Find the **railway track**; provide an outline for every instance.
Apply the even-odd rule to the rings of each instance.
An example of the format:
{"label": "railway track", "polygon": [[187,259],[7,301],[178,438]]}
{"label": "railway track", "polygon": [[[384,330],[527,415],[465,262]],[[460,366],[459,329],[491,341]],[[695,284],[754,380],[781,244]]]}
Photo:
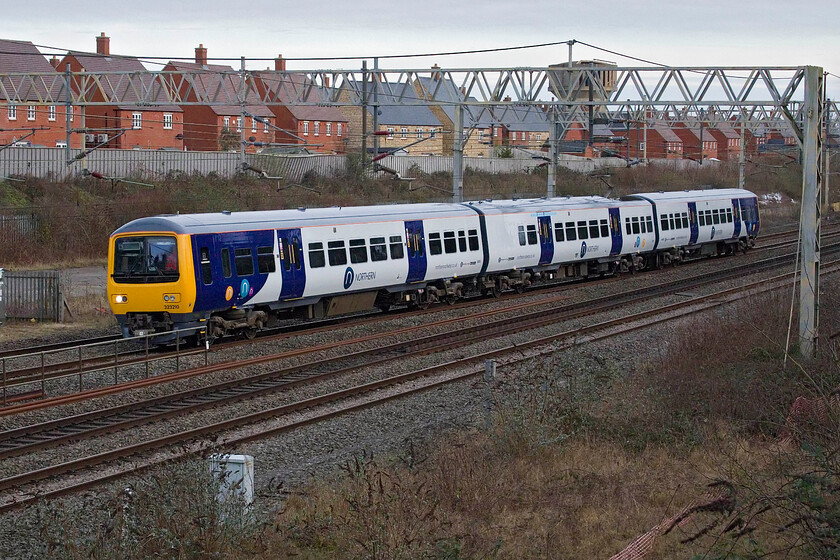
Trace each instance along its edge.
{"label": "railway track", "polygon": [[[218,444],[231,445],[293,429],[303,425],[398,398],[444,384],[480,375],[484,370],[480,365],[487,359],[508,355],[513,347],[507,346],[488,352],[467,350],[478,341],[522,331],[526,326],[532,330],[548,324],[558,325],[558,318],[552,309],[528,314],[517,326],[508,318],[482,325],[480,335],[466,330],[458,341],[451,343],[463,354],[459,359],[264,410],[228,421],[219,422],[37,470],[0,480],[0,513],[34,501],[35,486],[40,497],[54,497],[171,460],[175,448],[179,454],[203,453],[214,447],[205,440],[212,435]],[[553,345],[568,345],[612,336],[728,303],[746,293],[757,293],[788,285],[791,272],[736,288],[645,311],[614,317],[609,320],[552,334],[543,335],[515,345],[517,357],[510,360],[530,359],[541,348]],[[409,342],[393,345],[390,350],[404,359],[408,350],[405,345],[415,344],[414,352],[429,352],[431,338]],[[274,382],[285,378],[285,383],[301,383],[305,380],[278,369]],[[840,267],[837,262],[823,266],[824,274],[835,273]],[[383,347],[372,351],[380,355],[380,362],[395,358],[385,356]],[[613,302],[602,307],[615,314],[617,304]],[[320,372],[318,376],[337,375],[340,369],[330,372]],[[661,297],[662,293],[652,289],[650,297]],[[587,308],[582,311],[591,317],[594,310]],[[192,406],[212,406],[206,403],[194,402]],[[259,428],[246,429],[242,426],[258,424]],[[131,463],[128,469],[117,464]],[[151,405],[165,408],[163,402]],[[252,390],[258,391],[258,379]],[[219,395],[228,390],[220,387]],[[348,370],[358,366],[344,366]],[[638,299],[628,298],[636,304]]]}

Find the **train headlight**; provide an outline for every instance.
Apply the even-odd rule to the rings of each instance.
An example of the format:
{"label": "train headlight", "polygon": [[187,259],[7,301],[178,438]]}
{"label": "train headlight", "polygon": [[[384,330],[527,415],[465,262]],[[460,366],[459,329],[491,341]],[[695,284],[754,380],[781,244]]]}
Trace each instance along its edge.
{"label": "train headlight", "polygon": [[125,295],[115,295],[114,298],[114,302],[117,304],[122,304],[127,302],[127,296]]}

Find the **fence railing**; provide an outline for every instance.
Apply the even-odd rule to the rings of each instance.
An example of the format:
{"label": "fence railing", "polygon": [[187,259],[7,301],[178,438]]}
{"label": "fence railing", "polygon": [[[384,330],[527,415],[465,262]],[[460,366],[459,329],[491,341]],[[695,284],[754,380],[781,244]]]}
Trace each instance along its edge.
{"label": "fence railing", "polygon": [[[152,180],[161,179],[172,173],[207,175],[214,174],[224,177],[231,177],[242,172],[240,154],[228,152],[191,152],[156,150],[129,150],[99,149],[86,156],[84,163],[80,160],[67,165],[65,149],[61,148],[31,147],[16,147],[0,151],[0,179],[17,176],[62,179],[81,174],[84,169],[111,178],[141,177]],[[290,181],[300,181],[307,173],[325,176],[332,176],[345,172],[348,167],[347,155],[310,155],[298,156],[267,154],[245,154],[245,160],[249,166],[266,172],[270,177],[282,177]],[[452,156],[390,156],[379,162],[403,175],[413,167],[425,173],[452,172]],[[523,156],[514,158],[463,157],[465,167],[490,173],[506,173],[527,172],[535,168],[542,161]],[[625,162],[619,158],[589,158],[564,155],[559,158],[558,165],[586,173],[602,167],[624,166]]]}
{"label": "fence railing", "polygon": [[2,283],[0,288],[2,295],[0,308],[5,307],[5,318],[30,319],[62,322],[64,317],[64,298],[61,287],[61,272],[57,270],[35,271],[11,271],[5,270],[2,275]]}

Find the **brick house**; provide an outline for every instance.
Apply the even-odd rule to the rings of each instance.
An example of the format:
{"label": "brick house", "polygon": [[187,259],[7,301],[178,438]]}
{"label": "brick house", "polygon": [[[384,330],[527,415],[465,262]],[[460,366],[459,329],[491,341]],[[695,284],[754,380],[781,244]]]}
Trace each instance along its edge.
{"label": "brick house", "polygon": [[630,144],[634,146],[638,146],[643,158],[645,153],[648,159],[683,159],[684,149],[682,140],[669,125],[661,123],[656,123],[644,129],[631,128],[629,132],[630,136]]}
{"label": "brick house", "polygon": [[[274,128],[276,117],[254,92],[249,90],[245,100],[245,110],[247,114],[242,122],[242,107],[238,105],[181,105],[184,117],[184,144],[187,150],[208,151],[239,151],[242,133],[246,139],[246,151],[253,153],[258,149],[247,141],[253,136],[255,142],[272,143],[275,137]],[[187,73],[196,80],[198,89],[226,93],[228,99],[236,99],[236,93],[240,79],[240,73],[229,66],[207,64],[207,49],[201,44],[195,50],[195,63],[171,61],[164,67],[164,71],[173,73],[171,83],[179,85],[181,98],[191,102],[197,100],[191,84],[178,78],[178,73]]]}
{"label": "brick house", "polygon": [[167,148],[183,150],[183,112],[179,106],[170,104],[166,94],[161,86],[153,83],[154,79],[151,73],[144,77],[147,70],[137,58],[110,55],[110,38],[103,33],[96,39],[96,54],[70,51],[58,64],[58,69],[66,68],[68,63],[72,72],[123,72],[137,74],[145,89],[158,92],[152,107],[140,107],[135,102],[139,100],[136,91],[138,77],[134,76],[131,84],[128,80],[113,76],[99,82],[96,89],[90,94],[90,101],[102,102],[110,98],[119,98],[124,103],[117,105],[95,105],[84,107],[83,119],[78,125],[85,128],[85,144],[89,147],[108,142],[102,147],[121,149],[141,148],[150,149]]}
{"label": "brick house", "polygon": [[715,139],[717,143],[717,158],[723,161],[727,161],[731,159],[737,160],[740,156],[741,136],[739,132],[726,123],[716,123],[706,129]]}
{"label": "brick house", "polygon": [[[11,99],[0,94],[0,135],[0,145],[12,144],[16,142],[50,147],[65,146],[67,137],[66,124],[66,105],[38,105],[49,95],[53,100],[58,99],[63,82],[55,69],[30,41],[0,40],[0,73],[42,73],[48,75],[32,84],[23,84],[17,79],[7,78],[7,87],[20,88],[21,99]],[[60,79],[52,80],[52,74]]]}
{"label": "brick house", "polygon": [[[519,147],[530,150],[547,151],[544,147],[549,140],[551,123],[544,109],[536,106],[506,106],[497,115],[502,127],[501,137],[502,143],[514,147]],[[510,97],[504,100],[509,101]]]}
{"label": "brick house", "polygon": [[[415,81],[414,87],[419,97],[425,92],[435,92],[435,100],[452,103],[447,105],[434,105],[429,107],[432,113],[442,125],[442,153],[451,154],[454,146],[455,116],[455,105],[469,101],[475,101],[475,99],[467,99],[464,90],[455,86],[450,79],[442,77],[441,73],[436,71],[434,66],[430,78],[420,77]],[[483,111],[480,107],[465,105],[463,117],[464,128],[463,133],[465,140],[462,154],[467,157],[492,157],[495,146],[502,145],[504,137],[502,124],[489,111]]]}
{"label": "brick house", "polygon": [[[350,132],[348,120],[344,113],[334,107],[311,105],[297,105],[289,103],[295,93],[306,87],[306,102],[324,102],[328,99],[325,89],[317,86],[304,74],[279,74],[267,73],[255,73],[256,86],[263,99],[278,99],[285,104],[269,104],[268,108],[275,117],[276,126],[280,129],[275,132],[275,143],[285,145],[297,145],[304,146],[310,151],[322,153],[345,153]],[[286,62],[280,55],[275,61],[275,71],[282,72],[286,71]]]}
{"label": "brick house", "polygon": [[675,124],[672,128],[673,132],[679,137],[683,145],[683,157],[699,162],[712,157],[717,157],[717,142],[713,136],[708,132],[708,126],[697,122],[683,122]]}
{"label": "brick house", "polygon": [[[379,142],[379,153],[396,151],[418,140],[425,140],[405,149],[404,153],[415,155],[452,155],[451,128],[448,134],[444,133],[442,124],[429,106],[415,105],[404,105],[399,102],[400,92],[407,88],[411,91],[412,84],[391,84],[377,79],[379,88],[378,99],[379,107],[378,130],[388,134],[381,136],[373,137],[373,106],[368,106],[365,115],[365,125],[369,135],[367,142],[368,149],[371,154],[375,137]],[[348,149],[361,150],[362,108],[345,106],[340,109],[348,120],[350,128],[355,132],[348,140]],[[342,101],[347,102],[349,98],[347,93],[342,93]]]}

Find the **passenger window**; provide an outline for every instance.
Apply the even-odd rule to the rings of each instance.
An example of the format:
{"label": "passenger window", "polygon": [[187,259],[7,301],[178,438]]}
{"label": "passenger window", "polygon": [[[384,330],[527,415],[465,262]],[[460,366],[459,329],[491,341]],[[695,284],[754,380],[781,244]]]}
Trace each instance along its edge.
{"label": "passenger window", "polygon": [[468,230],[468,235],[469,251],[479,251],[479,243],[477,230]]}
{"label": "passenger window", "polygon": [[600,222],[601,237],[610,237],[608,222],[606,219],[601,219]]}
{"label": "passenger window", "polygon": [[254,272],[253,260],[251,250],[250,248],[245,248],[241,249],[235,249],[235,267],[237,276],[245,276],[252,275]]}
{"label": "passenger window", "polygon": [[733,209],[734,211],[734,219],[740,221],[740,210],[738,205],[735,205]]}
{"label": "passenger window", "polygon": [[669,223],[668,218],[666,214],[662,214],[661,217],[661,230],[664,231],[668,231],[669,229]]}
{"label": "passenger window", "polygon": [[732,210],[731,208],[727,208],[726,210],[727,222],[732,223],[733,221]]}
{"label": "passenger window", "polygon": [[463,229],[458,232],[458,248],[459,252],[467,252],[467,242],[466,233]]}
{"label": "passenger window", "polygon": [[577,224],[578,234],[578,238],[582,240],[588,239],[588,232],[587,225],[586,221],[578,221]]}
{"label": "passenger window", "polygon": [[258,269],[259,273],[263,274],[275,272],[275,262],[273,252],[273,247],[266,247],[257,247],[257,255]]}
{"label": "passenger window", "polygon": [[536,225],[527,225],[527,240],[529,245],[533,245],[538,243]]}
{"label": "passenger window", "polygon": [[404,251],[401,236],[390,236],[389,240],[390,240],[389,246],[391,259],[396,260],[403,259],[404,255]]}
{"label": "passenger window", "polygon": [[720,218],[719,213],[717,209],[714,209],[712,213],[713,224],[719,224],[720,222]]}
{"label": "passenger window", "polygon": [[526,244],[526,236],[524,226],[518,226],[518,235],[519,245],[521,246],[525,246]]}
{"label": "passenger window", "polygon": [[232,275],[230,256],[230,252],[228,248],[223,248],[221,251],[221,257],[223,274],[224,278],[230,278]]}
{"label": "passenger window", "polygon": [[567,241],[575,241],[577,238],[575,226],[574,222],[566,222],[565,226],[566,228],[566,237]]}
{"label": "passenger window", "polygon": [[651,216],[646,216],[647,227],[647,231],[650,233],[653,232],[653,220]]}
{"label": "passenger window", "polygon": [[370,255],[371,261],[380,261],[387,260],[387,251],[384,237],[379,237],[375,238],[370,238]]}
{"label": "passenger window", "polygon": [[589,220],[589,236],[594,239],[599,237],[599,224],[598,220]]}
{"label": "passenger window", "polygon": [[639,218],[634,216],[633,218],[632,216],[632,233],[636,235],[640,233]]}
{"label": "passenger window", "polygon": [[347,264],[347,255],[344,241],[328,241],[328,254],[329,264],[332,266],[339,266]]}
{"label": "passenger window", "polygon": [[444,233],[444,252],[448,254],[455,253],[457,250],[455,235],[455,231],[448,231]]}
{"label": "passenger window", "polygon": [[670,228],[672,229],[676,229],[677,227],[676,222],[675,224],[674,216],[673,214],[669,214]]}
{"label": "passenger window", "polygon": [[429,233],[429,251],[431,255],[440,255],[442,252],[442,245],[440,236],[440,232]]}
{"label": "passenger window", "polygon": [[555,226],[555,241],[558,242],[563,242],[565,239],[564,231],[562,223],[556,223]]}
{"label": "passenger window", "polygon": [[628,235],[632,233],[631,226],[631,222],[629,217],[626,217],[625,220],[625,224],[626,234],[628,234]]}
{"label": "passenger window", "polygon": [[354,264],[363,263],[367,262],[368,258],[367,254],[367,250],[364,239],[351,239],[349,242],[350,262]]}
{"label": "passenger window", "polygon": [[685,228],[689,228],[689,222],[687,213],[682,213],[682,227]]}
{"label": "passenger window", "polygon": [[314,242],[308,244],[308,251],[310,266],[310,268],[320,268],[325,266],[325,259],[322,242]]}
{"label": "passenger window", "polygon": [[209,254],[209,249],[206,247],[202,247],[200,250],[200,265],[202,280],[205,285],[210,285],[212,282],[212,272]]}

